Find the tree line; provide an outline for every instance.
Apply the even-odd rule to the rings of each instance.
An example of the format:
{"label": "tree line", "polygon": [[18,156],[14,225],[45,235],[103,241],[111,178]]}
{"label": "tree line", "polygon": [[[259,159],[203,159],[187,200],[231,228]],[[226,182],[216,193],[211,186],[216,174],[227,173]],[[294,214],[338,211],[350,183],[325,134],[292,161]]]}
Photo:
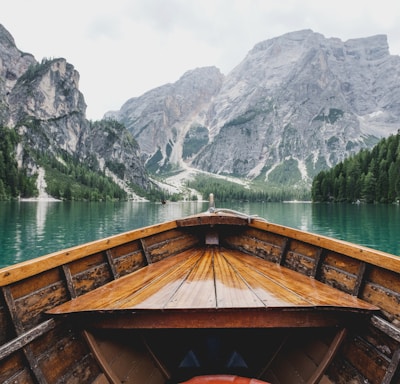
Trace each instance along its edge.
{"label": "tree line", "polygon": [[[60,153],[56,156],[51,153],[41,153],[30,150],[29,156],[35,158],[39,165],[45,169],[47,186],[46,191],[51,196],[64,200],[89,200],[93,201],[104,200],[127,200],[127,193],[96,167],[93,163],[93,159],[84,164],[68,153]],[[19,198],[37,197],[38,193],[36,184],[37,176],[28,176],[25,168],[19,168],[16,156],[16,148],[21,138],[15,130],[0,126],[0,200],[7,200]]]}
{"label": "tree line", "polygon": [[263,183],[254,184],[250,187],[226,180],[201,174],[186,183],[187,187],[197,190],[205,199],[212,193],[214,194],[216,200],[221,202],[236,201],[263,202],[278,202],[288,200],[310,200],[310,193],[308,188],[294,188],[291,186],[284,186],[278,187],[275,185],[270,185]]}
{"label": "tree line", "polygon": [[[206,198],[212,192],[219,201],[264,201],[307,200],[311,199],[316,202],[352,202],[361,201],[369,203],[377,202],[384,203],[398,202],[400,198],[400,132],[383,139],[371,150],[364,149],[357,154],[341,162],[332,168],[321,172],[313,179],[311,192],[305,188],[279,187],[261,183],[253,184],[250,188],[230,181],[203,175],[199,175],[193,180],[187,182],[187,186],[198,191]],[[56,198],[67,200],[123,200],[127,198],[126,192],[99,170],[95,159],[90,159],[84,164],[67,153],[60,153],[57,157],[49,153],[30,153],[46,171],[47,193]],[[18,167],[16,156],[16,148],[21,138],[15,130],[0,126],[0,201],[21,197],[34,197],[38,195],[36,184],[36,176],[28,176],[26,170]],[[152,200],[165,200],[164,194],[155,187],[146,196]]]}
{"label": "tree line", "polygon": [[19,168],[16,158],[15,149],[19,142],[19,136],[15,130],[10,129],[0,126],[0,200],[6,200],[19,197],[32,197],[37,195],[36,181],[36,177],[28,177],[26,170]]}
{"label": "tree line", "polygon": [[127,200],[127,193],[120,187],[109,177],[102,172],[98,171],[97,168],[91,169],[92,164],[95,160],[88,161],[88,164],[84,164],[75,157],[65,152],[60,153],[58,157],[44,153],[36,154],[37,161],[45,169],[46,173],[47,193],[56,198],[64,200],[88,200],[92,201],[119,200]]}
{"label": "tree line", "polygon": [[397,134],[382,139],[371,150],[363,149],[357,154],[339,163],[331,169],[320,172],[313,180],[311,192],[313,201],[320,202],[344,202],[389,203],[398,202],[400,198],[400,129]]}

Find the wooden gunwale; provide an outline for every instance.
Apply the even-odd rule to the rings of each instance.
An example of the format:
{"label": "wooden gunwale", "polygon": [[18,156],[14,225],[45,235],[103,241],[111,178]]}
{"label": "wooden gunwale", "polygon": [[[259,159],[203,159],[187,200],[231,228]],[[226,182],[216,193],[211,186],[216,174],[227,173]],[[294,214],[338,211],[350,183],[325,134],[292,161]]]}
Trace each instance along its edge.
{"label": "wooden gunwale", "polygon": [[[49,354],[61,364],[67,353],[46,350],[44,346],[55,335],[51,342],[63,344],[61,331],[73,324],[79,329],[85,327],[130,329],[134,328],[153,329],[155,323],[160,328],[224,328],[327,327],[350,326],[350,337],[345,340],[348,355],[340,356],[351,363],[357,360],[357,368],[366,377],[362,367],[375,362],[374,356],[382,357],[382,367],[388,367],[384,380],[371,378],[371,382],[390,383],[394,377],[399,378],[400,347],[400,334],[398,317],[400,258],[389,254],[320,235],[313,234],[253,218],[235,217],[231,215],[207,213],[131,231],[57,252],[12,266],[0,270],[0,285],[3,294],[2,321],[14,336],[9,339],[3,336],[4,341],[0,347],[0,360],[14,359],[18,355],[24,356],[27,365],[37,382],[47,382],[44,376],[53,374],[51,367],[37,367],[43,356]],[[281,307],[263,308],[235,308],[209,309],[125,309],[117,314],[113,309],[99,315],[96,311],[70,315],[73,323],[63,322],[63,315],[49,320],[40,309],[50,310],[59,304],[83,298],[108,284],[122,284],[129,280],[119,261],[130,252],[125,249],[134,246],[132,259],[134,268],[146,269],[146,264],[160,264],[170,250],[177,257],[174,240],[179,238],[181,253],[186,252],[189,245],[197,244],[193,234],[199,232],[199,243],[209,227],[218,235],[218,226],[228,225],[238,242],[243,229],[246,242],[254,233],[254,240],[248,251],[244,249],[240,251],[232,239],[229,254],[221,247],[220,251],[228,259],[239,253],[250,264],[270,257],[276,273],[281,267],[289,276],[298,265],[292,263],[293,257],[299,257],[301,279],[308,279],[327,286],[332,293],[348,292],[357,299],[358,294],[372,305],[368,308],[332,308],[328,306],[290,309]],[[368,325],[380,334],[375,340],[357,329],[357,324]],[[68,363],[85,362],[89,358],[85,351],[79,351],[79,357]],[[341,279],[352,279],[354,287],[334,286]],[[362,351],[352,340],[354,334],[363,341]],[[77,334],[70,339],[79,344],[82,337]],[[204,263],[198,275],[209,273]],[[324,367],[318,376],[331,364],[327,357]],[[301,262],[314,265],[301,270]],[[373,302],[383,308],[381,312],[375,311]],[[199,231],[188,228],[199,225]],[[383,334],[391,341],[385,344]],[[32,312],[36,320],[28,319]],[[232,263],[239,272],[241,267]],[[340,343],[335,343],[335,353]],[[307,249],[302,253],[297,248]],[[159,252],[159,246],[166,248]],[[259,255],[259,247],[264,254]]]}
{"label": "wooden gunwale", "polygon": [[315,234],[300,230],[260,220],[254,219],[249,223],[249,227],[272,232],[288,238],[294,239],[317,246],[323,249],[327,249],[373,265],[399,273],[400,273],[400,256],[398,257],[382,251],[376,250],[360,245],[356,245],[347,241],[332,238],[322,235]]}
{"label": "wooden gunwale", "polygon": [[73,247],[46,255],[14,265],[4,268],[0,270],[0,287],[8,285],[20,280],[36,275],[43,272],[69,263],[95,253],[105,251],[111,248],[119,246],[119,245],[153,235],[162,232],[177,228],[176,221],[171,221],[127,232]]}
{"label": "wooden gunwale", "polygon": [[315,234],[254,218],[247,220],[243,218],[236,218],[231,215],[202,213],[183,220],[175,220],[126,232],[59,251],[4,268],[0,270],[0,287],[8,285],[21,280],[85,257],[91,254],[108,250],[128,242],[151,236],[158,233],[189,225],[213,225],[224,224],[245,225],[262,230],[271,232],[307,243],[345,255],[367,263],[400,273],[400,258],[381,251],[324,236]]}

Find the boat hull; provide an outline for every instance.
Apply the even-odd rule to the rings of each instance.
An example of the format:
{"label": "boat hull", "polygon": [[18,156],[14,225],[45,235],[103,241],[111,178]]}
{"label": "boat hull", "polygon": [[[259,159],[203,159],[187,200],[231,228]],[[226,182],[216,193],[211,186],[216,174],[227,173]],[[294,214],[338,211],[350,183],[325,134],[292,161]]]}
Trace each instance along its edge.
{"label": "boat hull", "polygon": [[[274,383],[399,383],[400,332],[398,327],[400,319],[400,261],[396,256],[348,243],[239,215],[214,212],[197,215],[132,231],[58,252],[0,270],[0,283],[2,291],[0,298],[0,383],[179,383],[200,375],[226,374],[252,378]],[[173,313],[163,310],[107,310],[106,306],[90,313],[55,313],[73,301],[77,303],[97,291],[144,272],[180,255],[211,248],[234,254],[242,254],[260,264],[268,263],[288,275],[295,272],[301,281],[321,284],[339,295],[345,294],[360,300],[359,306],[350,309],[310,307],[304,310],[297,307],[255,309],[233,307],[222,310],[214,307],[208,310],[176,309]]]}

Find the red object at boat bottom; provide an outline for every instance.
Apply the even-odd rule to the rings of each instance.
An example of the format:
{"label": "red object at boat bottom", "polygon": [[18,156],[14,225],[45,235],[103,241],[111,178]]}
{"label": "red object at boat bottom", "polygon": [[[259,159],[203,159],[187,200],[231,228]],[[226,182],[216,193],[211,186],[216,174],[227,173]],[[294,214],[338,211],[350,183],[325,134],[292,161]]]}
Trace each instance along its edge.
{"label": "red object at boat bottom", "polygon": [[218,384],[223,383],[244,384],[269,384],[267,382],[252,378],[248,378],[236,376],[228,375],[208,375],[204,376],[197,376],[185,382],[180,384]]}

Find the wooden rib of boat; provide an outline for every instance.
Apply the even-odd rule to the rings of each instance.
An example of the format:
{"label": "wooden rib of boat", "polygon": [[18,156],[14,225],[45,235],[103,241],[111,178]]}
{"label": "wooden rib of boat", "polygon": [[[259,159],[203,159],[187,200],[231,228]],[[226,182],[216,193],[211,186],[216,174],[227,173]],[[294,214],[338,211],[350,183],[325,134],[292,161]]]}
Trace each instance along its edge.
{"label": "wooden rib of boat", "polygon": [[135,230],[24,262],[0,270],[0,383],[147,383],[151,384],[232,382],[237,383],[311,384],[348,383],[400,383],[400,258],[383,252],[283,226],[234,212],[210,208],[204,213]]}

